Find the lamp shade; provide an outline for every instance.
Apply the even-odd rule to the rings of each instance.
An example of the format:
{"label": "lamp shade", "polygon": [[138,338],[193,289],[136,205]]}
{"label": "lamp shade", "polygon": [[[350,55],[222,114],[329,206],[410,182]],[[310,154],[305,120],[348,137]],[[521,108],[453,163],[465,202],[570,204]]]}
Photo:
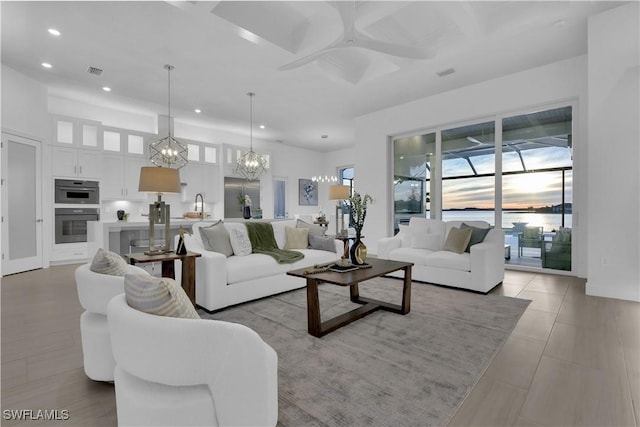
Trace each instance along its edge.
{"label": "lamp shade", "polygon": [[329,200],[344,200],[349,199],[350,195],[350,187],[346,185],[331,185],[329,188]]}
{"label": "lamp shade", "polygon": [[148,167],[141,167],[138,191],[142,192],[163,193],[181,193],[181,188],[180,181],[179,170],[166,167],[160,167],[150,166]]}

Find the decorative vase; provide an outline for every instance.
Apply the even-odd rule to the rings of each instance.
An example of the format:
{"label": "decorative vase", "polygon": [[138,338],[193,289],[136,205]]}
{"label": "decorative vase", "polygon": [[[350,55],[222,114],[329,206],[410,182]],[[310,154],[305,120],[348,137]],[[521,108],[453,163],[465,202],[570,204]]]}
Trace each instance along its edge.
{"label": "decorative vase", "polygon": [[351,247],[350,252],[350,256],[352,264],[357,265],[361,265],[365,263],[367,252],[367,248],[361,240],[361,236],[357,232],[356,239]]}
{"label": "decorative vase", "polygon": [[243,213],[243,218],[246,219],[250,219],[251,217],[251,207],[249,206],[244,206]]}
{"label": "decorative vase", "polygon": [[187,250],[184,243],[184,239],[181,235],[179,238],[179,240],[176,249],[176,254],[179,255],[185,255],[187,254]]}

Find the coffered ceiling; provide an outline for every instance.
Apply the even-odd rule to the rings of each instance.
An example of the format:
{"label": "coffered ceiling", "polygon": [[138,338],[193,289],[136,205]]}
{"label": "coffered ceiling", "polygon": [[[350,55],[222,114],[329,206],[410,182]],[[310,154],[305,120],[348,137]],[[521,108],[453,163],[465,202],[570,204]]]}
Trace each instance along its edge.
{"label": "coffered ceiling", "polygon": [[[354,117],[441,92],[587,53],[587,16],[618,6],[624,2],[482,1],[369,1],[344,2],[304,1],[165,1],[117,2],[84,1],[56,2],[0,2],[2,63],[48,85],[51,96],[85,101],[100,105],[153,115],[166,114],[167,84],[166,63],[176,67],[171,75],[172,113],[178,121],[248,135],[249,107],[247,92],[254,92],[254,138],[327,152],[351,145],[354,139]],[[388,53],[425,52],[424,58],[407,58]],[[343,37],[343,33],[355,25],[355,37]],[[102,75],[87,73],[88,66],[102,69]],[[49,27],[61,31],[59,37],[48,34]],[[43,61],[53,65],[48,70],[40,66]],[[101,90],[105,85],[113,89],[108,93]]]}

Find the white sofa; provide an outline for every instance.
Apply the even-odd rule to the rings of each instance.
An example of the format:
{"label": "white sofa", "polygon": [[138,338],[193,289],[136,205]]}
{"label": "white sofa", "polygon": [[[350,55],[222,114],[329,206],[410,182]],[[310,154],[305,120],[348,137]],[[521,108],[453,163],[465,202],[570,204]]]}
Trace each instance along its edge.
{"label": "white sofa", "polygon": [[276,426],[278,417],[278,358],[276,352],[252,330],[242,325],[223,321],[167,317],[149,314],[132,308],[127,304],[125,295],[121,293],[108,302],[107,313],[115,362],[115,389],[118,426]]}
{"label": "white sofa", "polygon": [[[344,244],[336,239],[334,243],[335,252],[313,249],[294,249],[304,254],[304,258],[292,264],[278,264],[271,256],[253,253],[243,256],[234,255],[227,257],[221,253],[205,250],[199,230],[201,226],[210,226],[212,222],[204,221],[193,224],[191,234],[185,234],[185,247],[190,251],[201,253],[201,257],[196,258],[196,304],[205,309],[212,312],[229,306],[303,287],[307,284],[304,279],[286,275],[286,271],[307,267],[338,260],[342,254]],[[286,241],[285,227],[296,227],[297,220],[271,220],[275,239],[280,249],[284,249]],[[228,231],[234,228],[246,229],[245,223],[223,222]],[[181,268],[176,265],[176,279],[180,280],[179,276]]]}
{"label": "white sofa", "polygon": [[[408,226],[401,226],[398,235],[378,240],[378,258],[413,262],[412,276],[413,280],[448,286],[486,293],[504,280],[504,233],[500,230],[491,228],[482,242],[471,246],[469,252],[458,253],[442,250],[449,232],[453,227],[460,228],[463,221],[454,221],[445,222],[440,220],[416,217],[412,217]],[[488,229],[490,225],[483,221],[464,221],[469,226]]]}

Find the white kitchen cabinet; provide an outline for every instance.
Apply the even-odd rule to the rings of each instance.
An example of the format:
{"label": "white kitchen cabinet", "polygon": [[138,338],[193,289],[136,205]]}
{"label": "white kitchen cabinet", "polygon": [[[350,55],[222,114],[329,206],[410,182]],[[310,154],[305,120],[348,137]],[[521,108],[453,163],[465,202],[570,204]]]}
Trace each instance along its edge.
{"label": "white kitchen cabinet", "polygon": [[54,115],[52,118],[52,142],[59,145],[74,146],[78,148],[87,148],[102,149],[102,138],[99,131],[101,124],[100,122],[63,116]]}
{"label": "white kitchen cabinet", "polygon": [[94,150],[87,150],[68,147],[64,147],[52,146],[52,174],[56,177],[85,178],[89,178],[100,179],[102,172],[101,152]]}
{"label": "white kitchen cabinet", "polygon": [[147,194],[138,192],[138,187],[140,168],[144,166],[149,166],[149,160],[143,157],[125,156],[119,154],[103,154],[102,157],[104,171],[101,186],[101,198],[104,200],[119,200],[142,201],[147,200]]}
{"label": "white kitchen cabinet", "polygon": [[183,195],[183,200],[189,202],[194,201],[197,193],[202,193],[205,203],[213,203],[218,202],[219,196],[219,171],[218,166],[191,162],[180,170],[181,182],[186,184]]}

